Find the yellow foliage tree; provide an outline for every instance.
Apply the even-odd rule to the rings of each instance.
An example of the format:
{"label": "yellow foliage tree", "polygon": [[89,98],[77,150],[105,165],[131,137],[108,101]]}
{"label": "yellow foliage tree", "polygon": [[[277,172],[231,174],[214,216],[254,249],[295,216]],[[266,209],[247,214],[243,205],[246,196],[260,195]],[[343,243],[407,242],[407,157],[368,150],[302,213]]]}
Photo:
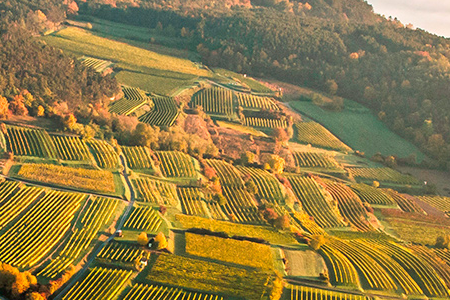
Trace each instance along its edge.
{"label": "yellow foliage tree", "polygon": [[154,239],[157,244],[157,250],[159,250],[167,248],[168,244],[167,240],[165,236],[161,231],[160,233],[158,233]]}
{"label": "yellow foliage tree", "polygon": [[47,299],[40,294],[41,293],[34,292],[32,293],[27,295],[26,299],[29,300],[44,300]]}
{"label": "yellow foliage tree", "polygon": [[9,103],[5,97],[0,96],[0,118],[7,118],[8,114]]}
{"label": "yellow foliage tree", "polygon": [[137,241],[140,245],[145,246],[148,242],[148,237],[146,232],[141,232],[141,234],[137,237]]}

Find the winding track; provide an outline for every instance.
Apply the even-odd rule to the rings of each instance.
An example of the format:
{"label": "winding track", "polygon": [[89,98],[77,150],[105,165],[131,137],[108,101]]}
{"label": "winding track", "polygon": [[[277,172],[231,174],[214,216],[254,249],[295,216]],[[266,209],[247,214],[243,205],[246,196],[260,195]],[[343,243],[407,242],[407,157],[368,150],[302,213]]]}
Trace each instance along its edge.
{"label": "winding track", "polygon": [[112,240],[113,240],[116,234],[123,226],[130,213],[135,201],[135,192],[132,187],[131,182],[128,176],[128,169],[126,159],[123,154],[120,154],[120,158],[123,166],[124,167],[122,173],[130,190],[130,196],[129,203],[127,207],[124,212],[120,221],[116,227],[115,233],[113,234],[93,251],[89,254],[90,258],[85,264],[82,269],[75,274],[70,280],[67,284],[65,288],[60,291],[53,299],[56,300],[61,300],[63,295],[65,295],[76,282],[82,277],[85,272],[93,262],[102,249]]}

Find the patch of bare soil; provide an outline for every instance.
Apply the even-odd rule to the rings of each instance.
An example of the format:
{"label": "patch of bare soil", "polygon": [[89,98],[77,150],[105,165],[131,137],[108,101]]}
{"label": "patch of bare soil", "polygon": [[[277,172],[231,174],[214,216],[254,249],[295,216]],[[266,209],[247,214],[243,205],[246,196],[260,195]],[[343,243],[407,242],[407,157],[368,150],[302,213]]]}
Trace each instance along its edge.
{"label": "patch of bare soil", "polygon": [[311,250],[302,251],[298,250],[286,250],[285,248],[284,252],[287,260],[286,267],[286,271],[289,276],[308,277],[319,277],[319,274],[323,272],[327,269],[326,265],[322,257],[317,253]]}

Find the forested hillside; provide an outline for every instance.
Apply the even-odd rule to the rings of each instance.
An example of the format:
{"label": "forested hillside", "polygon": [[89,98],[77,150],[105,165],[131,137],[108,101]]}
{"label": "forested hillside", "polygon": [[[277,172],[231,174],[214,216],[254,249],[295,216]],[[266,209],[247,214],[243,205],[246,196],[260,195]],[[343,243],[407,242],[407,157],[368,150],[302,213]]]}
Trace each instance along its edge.
{"label": "forested hillside", "polygon": [[[68,14],[75,13],[78,9],[75,2],[69,3],[61,1],[0,1],[0,95],[5,97],[10,104],[9,108],[13,113],[21,115],[28,113],[34,115],[53,114],[55,103],[66,102],[70,112],[87,103],[94,104],[112,96],[118,91],[118,86],[115,80],[108,76],[102,77],[93,70],[82,66],[80,62],[56,49],[48,46],[31,37],[57,29],[66,18]],[[1,115],[5,115],[9,106],[1,96]]]}
{"label": "forested hillside", "polygon": [[450,80],[449,75],[450,41],[419,29],[415,30],[409,25],[405,26],[395,19],[382,17],[373,13],[372,7],[362,0],[344,1],[338,0],[287,1],[260,0],[249,3],[245,1],[227,1],[219,5],[205,5],[200,1],[138,1],[131,3],[127,1],[117,1],[114,6],[102,5],[100,0],[80,4],[80,12],[127,23],[159,29],[170,35],[186,38],[186,46],[198,51],[209,66],[218,66],[261,77],[269,77],[309,87],[355,100],[368,106],[394,131],[412,141],[433,157],[438,159],[442,167],[449,160],[450,126]]}

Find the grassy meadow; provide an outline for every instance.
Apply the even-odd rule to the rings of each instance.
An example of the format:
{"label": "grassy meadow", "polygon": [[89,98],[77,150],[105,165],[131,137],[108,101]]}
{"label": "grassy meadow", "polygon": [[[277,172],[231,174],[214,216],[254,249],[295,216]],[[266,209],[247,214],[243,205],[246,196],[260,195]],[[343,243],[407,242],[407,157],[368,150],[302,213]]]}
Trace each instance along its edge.
{"label": "grassy meadow", "polygon": [[121,42],[102,37],[91,31],[75,27],[69,27],[50,35],[41,38],[48,44],[60,48],[67,52],[76,56],[82,56],[84,55],[112,61],[116,63],[116,67],[120,70],[116,76],[119,82],[128,85],[138,87],[144,90],[164,95],[170,95],[174,88],[185,85],[192,84],[198,77],[211,75],[209,71],[198,68],[194,63],[189,60],[167,55],[144,49]]}
{"label": "grassy meadow", "polygon": [[418,148],[391,131],[387,127],[364,107],[352,101],[345,100],[345,109],[339,112],[325,110],[311,102],[299,101],[293,101],[288,104],[297,111],[315,120],[323,125],[341,140],[355,150],[363,151],[369,158],[380,151],[383,155],[396,155],[400,157],[406,157],[414,153],[420,163],[425,157]]}

